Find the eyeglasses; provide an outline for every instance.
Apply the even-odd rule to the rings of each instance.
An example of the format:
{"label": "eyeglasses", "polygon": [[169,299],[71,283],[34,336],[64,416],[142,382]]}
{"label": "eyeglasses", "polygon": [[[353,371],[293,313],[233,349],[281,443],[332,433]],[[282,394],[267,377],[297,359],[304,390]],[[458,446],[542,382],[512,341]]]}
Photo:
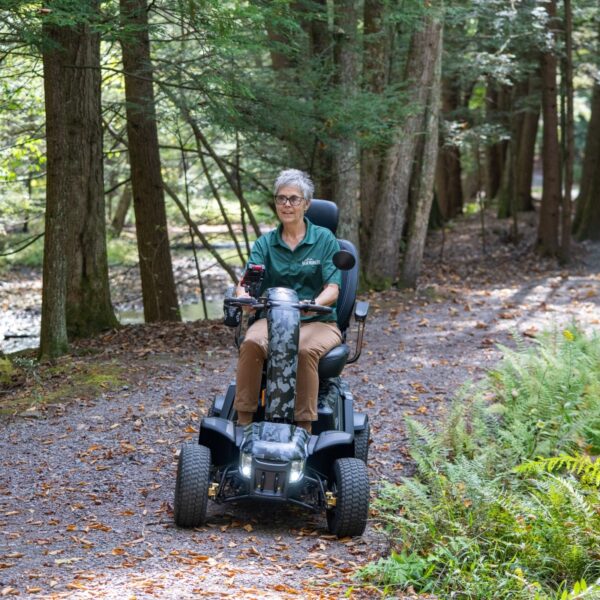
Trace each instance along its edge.
{"label": "eyeglasses", "polygon": [[290,196],[281,195],[277,195],[274,197],[276,205],[283,206],[287,203],[294,207],[298,207],[305,198],[298,196],[294,195]]}

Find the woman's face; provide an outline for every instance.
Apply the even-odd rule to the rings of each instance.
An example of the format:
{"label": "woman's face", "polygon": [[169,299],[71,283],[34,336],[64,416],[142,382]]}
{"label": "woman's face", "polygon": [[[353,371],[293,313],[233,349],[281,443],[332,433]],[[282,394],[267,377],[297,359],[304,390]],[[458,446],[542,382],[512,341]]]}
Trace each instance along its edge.
{"label": "woman's face", "polygon": [[[303,220],[305,212],[309,203],[304,199],[302,199],[297,206],[293,206],[289,199],[283,204],[276,203],[276,212],[283,226],[299,224]],[[303,193],[299,188],[292,186],[284,186],[278,189],[276,196],[284,196],[288,198],[296,197],[297,198],[303,198]]]}

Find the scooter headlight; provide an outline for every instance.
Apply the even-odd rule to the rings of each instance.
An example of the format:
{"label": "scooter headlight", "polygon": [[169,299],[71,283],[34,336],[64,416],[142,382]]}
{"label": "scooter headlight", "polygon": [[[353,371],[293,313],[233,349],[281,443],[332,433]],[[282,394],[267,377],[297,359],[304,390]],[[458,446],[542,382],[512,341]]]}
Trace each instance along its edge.
{"label": "scooter headlight", "polygon": [[246,478],[251,478],[252,468],[252,455],[248,453],[242,452],[240,455],[239,469],[242,476]]}
{"label": "scooter headlight", "polygon": [[289,478],[290,483],[294,483],[299,481],[303,476],[304,464],[304,460],[291,460],[290,476],[290,480]]}

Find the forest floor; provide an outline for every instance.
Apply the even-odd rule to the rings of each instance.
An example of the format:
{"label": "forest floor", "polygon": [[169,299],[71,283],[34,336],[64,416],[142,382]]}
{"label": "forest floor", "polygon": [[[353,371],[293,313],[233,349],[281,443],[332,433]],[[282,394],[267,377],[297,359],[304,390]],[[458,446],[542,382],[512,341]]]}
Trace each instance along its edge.
{"label": "forest floor", "polygon": [[[324,516],[285,506],[249,504],[217,505],[210,503],[208,525],[195,530],[179,530],[173,523],[172,507],[177,453],[182,442],[193,439],[214,395],[223,393],[234,375],[236,358],[230,332],[217,322],[198,322],[172,325],[129,326],[77,345],[71,355],[42,368],[23,360],[24,377],[15,379],[13,387],[0,393],[0,595],[40,598],[182,599],[196,597],[219,598],[363,598],[379,596],[354,577],[356,569],[390,550],[373,517],[363,537],[338,540],[328,535]],[[431,235],[419,289],[367,295],[371,303],[362,358],[344,371],[360,411],[368,412],[372,427],[369,468],[373,496],[381,480],[397,481],[412,470],[402,418],[409,415],[435,426],[448,412],[453,396],[466,381],[478,381],[502,356],[497,344],[513,346],[516,331],[530,344],[540,331],[578,323],[586,330],[600,332],[600,244],[577,244],[573,264],[566,269],[533,256],[534,228],[524,218],[522,240],[516,245],[505,243],[507,225],[490,218],[486,226],[486,250],[483,254],[478,218],[469,216],[454,227]]]}

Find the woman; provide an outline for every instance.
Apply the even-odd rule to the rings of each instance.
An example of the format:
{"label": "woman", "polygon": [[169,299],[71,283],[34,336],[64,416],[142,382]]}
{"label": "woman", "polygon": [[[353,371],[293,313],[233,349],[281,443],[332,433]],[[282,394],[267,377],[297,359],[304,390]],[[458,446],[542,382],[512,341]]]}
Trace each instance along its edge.
{"label": "woman", "polygon": [[[255,242],[247,264],[265,264],[266,272],[261,292],[272,287],[287,287],[296,291],[300,299],[335,308],[331,314],[303,316],[300,329],[295,412],[296,424],[311,433],[312,421],[317,420],[318,370],[319,359],[332,348],[341,343],[341,335],[336,323],[335,304],[339,294],[341,275],[333,263],[333,256],[340,248],[331,230],[313,224],[304,216],[313,196],[314,186],[307,173],[294,169],[281,171],[274,185],[274,195],[276,210],[280,223],[278,227],[262,236]],[[237,411],[239,425],[250,425],[257,407],[261,381],[263,363],[267,356],[268,339],[266,319],[262,318],[250,325],[240,349],[234,406]],[[235,289],[238,297],[249,296],[242,286]]]}

